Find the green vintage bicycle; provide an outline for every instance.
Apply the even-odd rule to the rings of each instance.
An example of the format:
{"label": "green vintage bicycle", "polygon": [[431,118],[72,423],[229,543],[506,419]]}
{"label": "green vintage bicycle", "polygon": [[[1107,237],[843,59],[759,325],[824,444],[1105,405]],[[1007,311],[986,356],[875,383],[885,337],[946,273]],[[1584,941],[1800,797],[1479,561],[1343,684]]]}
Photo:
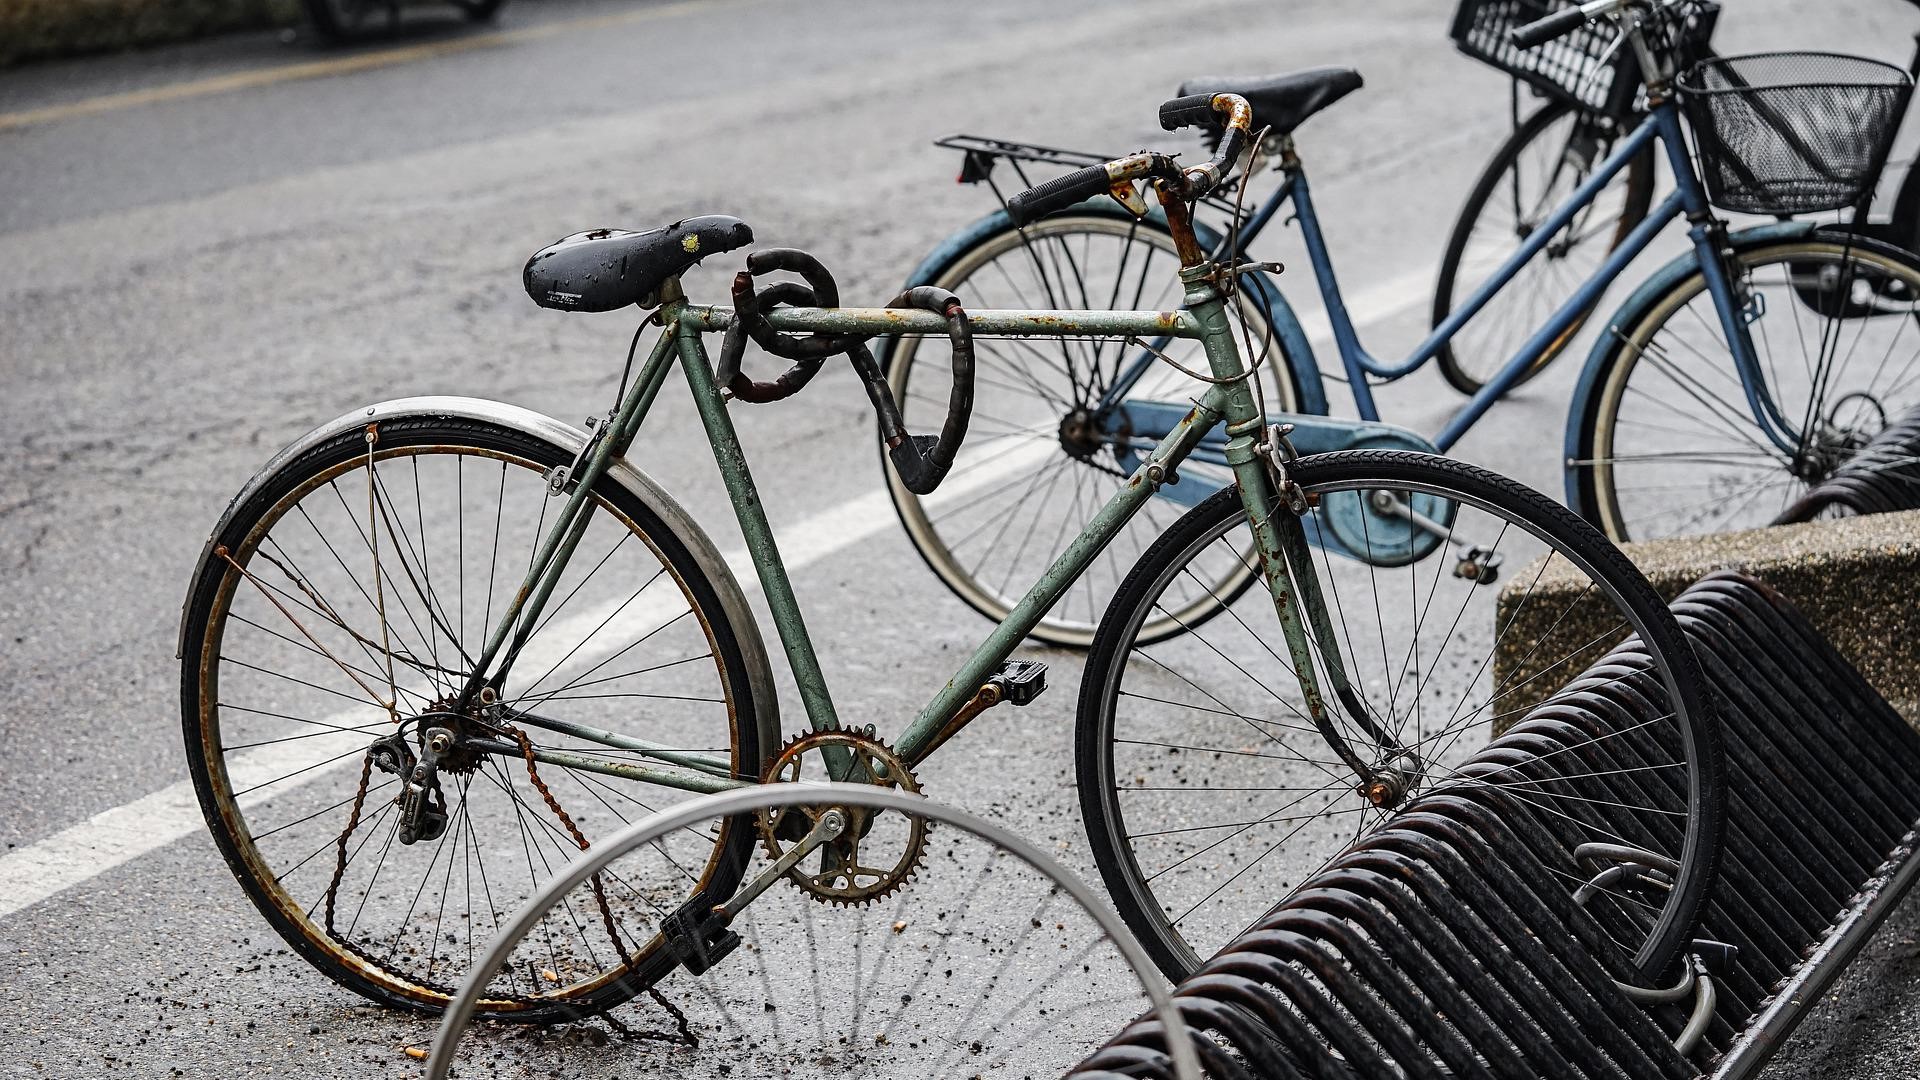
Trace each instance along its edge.
{"label": "green vintage bicycle", "polygon": [[[1676,624],[1641,576],[1591,528],[1536,492],[1461,462],[1395,450],[1292,456],[1285,422],[1258,399],[1259,352],[1238,347],[1224,310],[1244,263],[1210,258],[1193,239],[1189,208],[1232,173],[1250,141],[1248,103],[1226,93],[1163,105],[1168,129],[1222,118],[1227,132],[1214,158],[1194,167],[1146,150],[1107,164],[1105,187],[1141,214],[1152,191],[1179,244],[1185,305],[1167,311],[975,311],[941,289],[913,289],[882,308],[841,308],[832,278],[804,252],[761,249],[734,280],[731,308],[691,303],[679,279],[694,263],[752,242],[744,222],[702,216],[649,232],[577,233],[532,257],[524,281],[537,303],[564,311],[639,309],[660,334],[635,371],[638,333],[614,405],[584,431],[504,403],[421,397],[363,407],[322,426],[282,451],[235,497],[195,570],[180,635],[188,760],[213,837],[256,906],[301,955],[341,984],[381,1003],[438,1010],[502,921],[591,840],[694,793],[822,779],[920,791],[916,768],[993,705],[1026,706],[1046,687],[1044,663],[1013,655],[1027,633],[1158,490],[1202,482],[1180,470],[1202,437],[1221,428],[1232,477],[1138,554],[1099,630],[1082,683],[1076,749],[1091,850],[1126,921],[1169,975],[1182,974],[1416,792],[1495,782],[1565,826],[1568,842],[1619,842],[1582,823],[1593,770],[1550,781],[1457,769],[1489,737],[1636,634],[1664,701],[1649,726],[1670,756],[1626,788],[1660,827],[1659,872],[1597,890],[1650,980],[1678,954],[1704,894],[1719,826],[1718,749]],[[1207,368],[1189,371],[1191,410],[1143,459],[1002,622],[889,742],[836,708],[730,416],[730,406],[791,396],[831,359],[845,357],[868,389],[901,481],[917,489],[974,490],[1024,465],[1013,450],[955,470],[960,445],[1027,445],[972,405],[974,340],[1200,341]],[[660,838],[656,874],[596,876],[521,939],[478,1003],[481,1014],[546,1022],[611,1008],[681,967],[703,972],[737,943],[728,921],[775,884],[836,905],[868,904],[900,892],[924,860],[943,857],[917,819],[887,823],[850,805],[832,837],[794,816],[732,818]],[[806,714],[801,734],[783,743],[771,665],[742,588],[714,543],[627,455],[673,368],[685,376],[737,519]],[[865,341],[901,333],[946,339],[954,356],[949,412],[938,436],[909,434]],[[1018,723],[974,766],[1050,787],[1058,767],[1022,744]],[[794,363],[778,380],[755,381],[740,370],[749,343]],[[1052,184],[1015,200],[1033,218],[1086,196]],[[1161,642],[1140,631],[1170,617],[1189,631]],[[874,628],[911,648],[912,621]],[[757,846],[778,872],[746,874]]]}

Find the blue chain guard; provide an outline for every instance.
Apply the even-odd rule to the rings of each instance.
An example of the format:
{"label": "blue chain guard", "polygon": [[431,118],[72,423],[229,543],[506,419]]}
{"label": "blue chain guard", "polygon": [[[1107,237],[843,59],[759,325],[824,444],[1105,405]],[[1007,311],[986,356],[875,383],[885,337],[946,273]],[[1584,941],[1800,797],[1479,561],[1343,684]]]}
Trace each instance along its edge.
{"label": "blue chain guard", "polygon": [[[1369,505],[1363,491],[1329,493],[1306,517],[1308,540],[1317,546],[1377,566],[1401,566],[1420,561],[1435,550],[1443,539],[1403,518],[1387,515]],[[1290,413],[1270,413],[1268,423],[1294,425],[1289,439],[1301,456],[1355,449],[1393,449],[1438,454],[1436,447],[1415,432],[1385,423]],[[1192,410],[1192,403],[1127,400],[1108,414],[1103,425],[1108,434],[1127,438],[1126,445],[1113,445],[1118,467],[1131,474],[1144,462],[1150,450]],[[1226,438],[1223,425],[1210,431],[1180,467],[1178,481],[1163,486],[1156,496],[1189,509],[1231,480],[1224,453]],[[1458,504],[1424,493],[1400,493],[1414,511],[1444,526],[1451,526]]]}

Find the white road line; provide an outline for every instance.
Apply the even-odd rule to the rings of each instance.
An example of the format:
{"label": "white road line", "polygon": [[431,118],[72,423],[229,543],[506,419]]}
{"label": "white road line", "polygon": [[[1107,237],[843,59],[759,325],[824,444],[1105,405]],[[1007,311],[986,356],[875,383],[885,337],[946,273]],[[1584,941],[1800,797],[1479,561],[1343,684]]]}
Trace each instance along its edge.
{"label": "white road line", "polygon": [[[0,857],[0,918],[4,918],[206,828],[192,783],[184,779],[133,802],[101,812],[82,823]],[[259,748],[228,759],[232,788],[244,792],[242,806],[250,806],[313,781],[357,759],[351,754],[367,740],[363,734],[344,733]],[[628,641],[679,613],[685,603],[677,592],[664,592],[627,606],[596,637],[603,645],[584,647],[568,657],[569,644],[595,631],[615,611],[616,604],[570,615],[543,630],[518,661],[536,672],[565,658],[565,671],[591,664],[613,650],[617,642]],[[788,570],[798,570],[898,525],[887,491],[874,490],[776,532]],[[1052,453],[1047,443],[1036,443],[1031,451],[1016,451],[971,472],[955,473],[946,489],[960,495],[1017,474]],[[343,728],[365,727],[384,720],[384,712],[370,705],[348,709],[323,719],[322,723]],[[746,550],[728,553],[727,562],[745,589],[758,591],[759,584]],[[339,758],[331,768],[313,767]]]}

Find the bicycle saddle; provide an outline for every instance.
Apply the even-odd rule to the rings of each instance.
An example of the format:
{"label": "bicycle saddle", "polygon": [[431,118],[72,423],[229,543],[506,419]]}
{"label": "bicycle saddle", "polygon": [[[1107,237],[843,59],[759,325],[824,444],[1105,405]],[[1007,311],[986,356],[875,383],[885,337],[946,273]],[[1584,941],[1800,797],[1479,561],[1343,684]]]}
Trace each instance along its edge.
{"label": "bicycle saddle", "polygon": [[1259,77],[1197,77],[1183,82],[1176,92],[1181,96],[1228,93],[1245,98],[1253,109],[1255,130],[1270,125],[1276,135],[1289,134],[1309,117],[1362,86],[1362,76],[1352,69],[1325,67],[1280,75]]}
{"label": "bicycle saddle", "polygon": [[572,234],[534,253],[522,271],[527,293],[542,307],[568,311],[603,312],[634,304],[651,307],[658,303],[657,290],[667,279],[680,275],[708,255],[744,247],[754,240],[749,225],[731,216],[712,215],[689,218],[645,233],[607,228]]}

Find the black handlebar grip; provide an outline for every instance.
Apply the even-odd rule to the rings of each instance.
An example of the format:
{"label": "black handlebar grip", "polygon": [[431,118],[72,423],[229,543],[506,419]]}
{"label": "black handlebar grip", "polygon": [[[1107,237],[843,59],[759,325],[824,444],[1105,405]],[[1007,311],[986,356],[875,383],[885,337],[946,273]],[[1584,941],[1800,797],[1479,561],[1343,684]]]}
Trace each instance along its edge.
{"label": "black handlebar grip", "polygon": [[1212,104],[1213,94],[1196,94],[1166,101],[1159,107],[1159,119],[1163,130],[1170,131],[1192,126],[1219,127],[1223,120],[1215,111]]}
{"label": "black handlebar grip", "polygon": [[1510,42],[1517,48],[1529,49],[1560,37],[1585,24],[1587,16],[1578,5],[1563,9],[1512,30],[1509,35]]}
{"label": "black handlebar grip", "polygon": [[1109,191],[1112,183],[1103,164],[1083,168],[1038,185],[1008,199],[1006,210],[1016,226],[1025,226],[1050,214]]}

